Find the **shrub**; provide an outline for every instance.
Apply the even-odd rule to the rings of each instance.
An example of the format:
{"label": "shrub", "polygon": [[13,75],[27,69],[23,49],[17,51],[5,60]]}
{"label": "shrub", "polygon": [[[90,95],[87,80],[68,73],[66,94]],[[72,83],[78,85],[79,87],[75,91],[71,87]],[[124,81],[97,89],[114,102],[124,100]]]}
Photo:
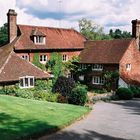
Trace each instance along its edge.
{"label": "shrub", "polygon": [[81,105],[85,105],[85,103],[86,103],[88,98],[87,95],[87,91],[86,87],[81,85],[77,85],[72,91],[70,95],[69,93],[68,100],[68,101],[70,104]]}
{"label": "shrub", "polygon": [[74,83],[73,79],[62,76],[60,76],[57,80],[53,87],[52,92],[56,93],[60,93],[61,95],[65,97],[69,96],[69,93],[70,95],[72,90],[75,86],[75,81]]}
{"label": "shrub", "polygon": [[47,90],[47,81],[45,80],[36,80],[35,83],[35,89],[38,90]]}
{"label": "shrub", "polygon": [[127,88],[120,88],[116,91],[116,95],[118,95],[119,99],[121,99],[128,100],[133,98],[133,94],[131,90]]}
{"label": "shrub", "polygon": [[16,89],[16,94],[14,94],[18,97],[20,97],[30,99],[34,99],[34,91],[31,89],[18,89],[17,91]]}
{"label": "shrub", "polygon": [[140,98],[140,87],[135,86],[131,86],[130,88],[133,93],[135,98]]}
{"label": "shrub", "polygon": [[68,103],[68,99],[60,94],[58,96],[58,102],[61,103]]}

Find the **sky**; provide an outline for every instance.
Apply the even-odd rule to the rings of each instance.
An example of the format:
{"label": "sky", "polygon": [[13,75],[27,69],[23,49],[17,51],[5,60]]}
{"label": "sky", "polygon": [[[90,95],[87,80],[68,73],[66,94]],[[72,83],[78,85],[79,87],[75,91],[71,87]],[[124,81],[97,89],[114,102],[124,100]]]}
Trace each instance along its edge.
{"label": "sky", "polygon": [[79,29],[78,24],[78,20],[84,18],[92,20],[96,23],[104,27],[104,31],[107,33],[110,29],[118,29],[129,31],[131,32],[131,21],[134,19],[140,19],[140,9],[139,11],[140,4],[140,0],[0,0],[0,7],[1,11],[0,18],[0,26],[7,22],[7,15],[8,9],[15,9],[18,15],[17,18],[17,23],[19,24],[32,25],[45,26],[54,27],[69,28],[73,28],[77,30]]}

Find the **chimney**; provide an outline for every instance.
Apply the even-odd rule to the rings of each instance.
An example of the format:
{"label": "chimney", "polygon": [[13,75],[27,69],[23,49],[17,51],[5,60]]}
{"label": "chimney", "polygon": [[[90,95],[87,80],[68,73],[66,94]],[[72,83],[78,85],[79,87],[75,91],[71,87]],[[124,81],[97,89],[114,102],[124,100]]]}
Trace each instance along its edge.
{"label": "chimney", "polygon": [[17,36],[17,24],[16,26],[17,18],[17,12],[16,14],[15,10],[11,9],[10,8],[7,14],[8,20],[8,40],[10,44]]}
{"label": "chimney", "polygon": [[132,20],[132,35],[136,40],[136,42],[139,49],[140,45],[140,20],[136,19],[137,20]]}

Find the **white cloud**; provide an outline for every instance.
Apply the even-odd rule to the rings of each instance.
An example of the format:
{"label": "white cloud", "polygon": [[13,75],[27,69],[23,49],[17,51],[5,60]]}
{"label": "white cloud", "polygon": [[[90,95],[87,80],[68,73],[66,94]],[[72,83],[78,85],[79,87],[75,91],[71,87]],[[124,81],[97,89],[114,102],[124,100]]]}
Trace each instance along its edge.
{"label": "white cloud", "polygon": [[[1,10],[0,21],[0,25],[1,27],[3,23],[5,23],[7,19],[6,14],[7,13],[9,8],[11,8],[15,9],[18,14],[18,23],[21,24],[28,24],[58,27],[61,23],[61,27],[70,27],[68,28],[74,27],[78,30],[78,25],[77,21],[82,18],[88,18],[92,19],[97,23],[105,27],[105,31],[107,31],[111,28],[115,29],[118,28],[125,30],[131,31],[131,20],[136,18],[138,19],[140,18],[139,9],[140,1],[138,0],[106,0],[74,0],[60,0],[63,1],[59,6],[58,1],[59,0],[11,0],[9,3],[9,0],[3,0],[5,1],[0,0]],[[61,22],[60,22],[56,19],[61,19]],[[60,15],[59,12],[63,12]]]}

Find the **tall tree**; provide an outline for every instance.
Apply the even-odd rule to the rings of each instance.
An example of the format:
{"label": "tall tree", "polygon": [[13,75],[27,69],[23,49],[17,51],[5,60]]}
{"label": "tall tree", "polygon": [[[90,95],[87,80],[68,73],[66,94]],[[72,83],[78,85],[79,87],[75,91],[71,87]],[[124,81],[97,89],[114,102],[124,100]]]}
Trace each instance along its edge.
{"label": "tall tree", "polygon": [[117,39],[127,38],[131,38],[132,37],[131,33],[126,31],[121,31],[120,29],[116,29],[114,32],[112,29],[110,29],[109,34],[112,38]]}
{"label": "tall tree", "polygon": [[0,28],[0,46],[1,46],[7,43],[8,41],[8,24],[6,23],[1,27]]}
{"label": "tall tree", "polygon": [[103,31],[103,27],[102,27],[94,22],[95,21],[85,19],[84,17],[83,19],[79,20],[79,25],[80,33],[84,35],[87,39],[92,40],[98,40],[111,39],[111,38],[110,36],[105,34]]}

